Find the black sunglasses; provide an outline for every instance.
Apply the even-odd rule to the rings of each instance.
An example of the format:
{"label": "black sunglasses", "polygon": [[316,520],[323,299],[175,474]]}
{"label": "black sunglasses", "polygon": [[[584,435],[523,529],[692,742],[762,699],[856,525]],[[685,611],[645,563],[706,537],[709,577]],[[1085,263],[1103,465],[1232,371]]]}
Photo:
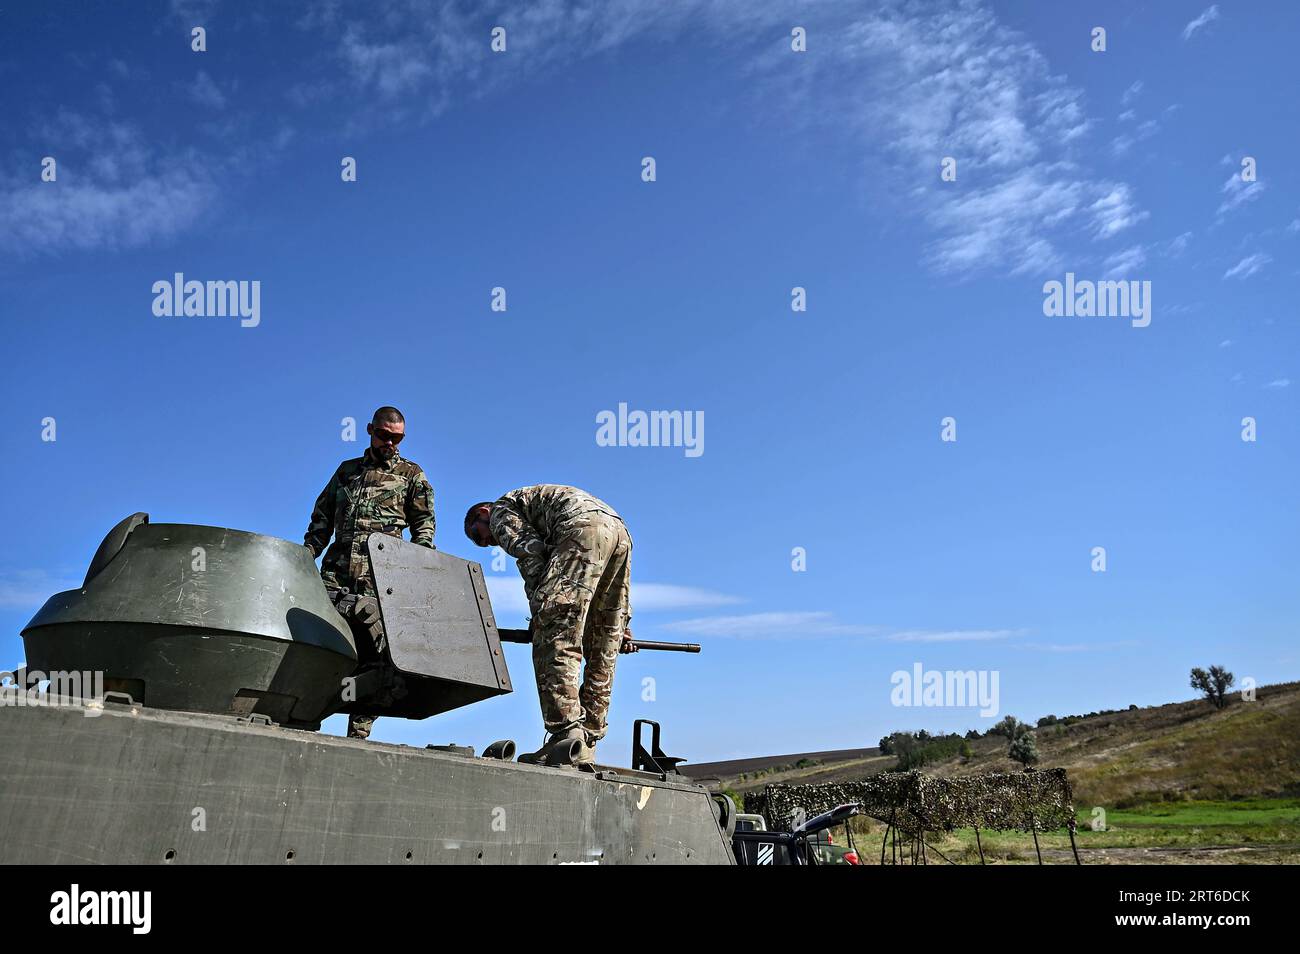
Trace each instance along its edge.
{"label": "black sunglasses", "polygon": [[479,531],[480,525],[488,523],[487,519],[481,516],[476,516],[473,521],[469,522],[466,528],[472,541],[477,545],[481,546],[485,545]]}

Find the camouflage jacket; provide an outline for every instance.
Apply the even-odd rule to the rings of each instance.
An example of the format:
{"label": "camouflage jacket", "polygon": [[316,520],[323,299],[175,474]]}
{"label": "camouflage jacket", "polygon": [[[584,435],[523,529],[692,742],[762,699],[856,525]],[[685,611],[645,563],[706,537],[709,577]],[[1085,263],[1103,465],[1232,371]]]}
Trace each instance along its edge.
{"label": "camouflage jacket", "polygon": [[561,485],[538,485],[511,490],[494,503],[490,520],[490,529],[498,544],[508,553],[515,558],[529,598],[542,577],[551,549],[581,524],[583,515],[597,512],[622,521],[617,512],[601,500],[574,487]]}
{"label": "camouflage jacket", "polygon": [[412,542],[432,548],[435,533],[434,494],[422,468],[397,454],[387,461],[377,458],[368,448],[365,455],[342,463],[317,499],[304,541],[317,557],[335,537],[320,567],[326,582],[360,591],[356,583],[369,584],[369,566],[364,547],[369,534],[376,531],[399,537],[409,525]]}

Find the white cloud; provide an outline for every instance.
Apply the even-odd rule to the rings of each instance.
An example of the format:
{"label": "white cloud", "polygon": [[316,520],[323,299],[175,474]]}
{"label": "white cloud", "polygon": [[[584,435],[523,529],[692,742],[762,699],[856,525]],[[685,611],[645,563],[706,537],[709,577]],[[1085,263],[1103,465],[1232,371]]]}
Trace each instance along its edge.
{"label": "white cloud", "polygon": [[666,584],[632,582],[630,598],[633,609],[638,612],[688,609],[737,604],[743,602],[740,598],[694,587]]}
{"label": "white cloud", "polygon": [[220,110],[226,106],[226,97],[206,71],[199,70],[194,81],[187,88],[188,95],[196,103],[202,106]]}
{"label": "white cloud", "polygon": [[[992,270],[1015,274],[1049,271],[1061,265],[1063,245],[1091,233],[1094,239],[1106,238],[1142,219],[1127,185],[1095,179],[1075,163],[1068,148],[1088,130],[1081,92],[1054,75],[1038,49],[1002,24],[983,4],[909,3],[858,14],[840,46],[824,58],[826,92],[819,97],[859,133],[863,145],[873,150],[883,140],[890,155],[886,165],[917,184],[906,191],[909,202],[939,234],[926,248],[926,259],[937,271],[958,273]],[[948,155],[959,159],[958,179],[973,172],[979,184],[952,188],[936,182],[937,158]]]}
{"label": "white cloud", "polygon": [[[908,216],[918,213],[936,233],[923,255],[937,271],[963,273],[990,269],[1014,274],[1056,268],[1065,242],[1106,239],[1144,218],[1127,185],[1097,179],[1077,165],[1069,149],[1090,129],[1081,91],[1054,74],[1038,48],[1000,22],[988,5],[978,0],[920,0],[877,7],[841,0],[808,8],[803,21],[818,46],[793,72],[788,51],[773,43],[777,27],[789,28],[786,4],[733,0],[676,2],[553,0],[511,17],[508,54],[490,54],[481,24],[498,15],[499,6],[433,8],[417,0],[403,0],[384,15],[315,25],[337,37],[339,56],[351,81],[376,94],[384,108],[371,111],[388,119],[433,116],[459,98],[480,97],[504,85],[647,36],[662,39],[688,28],[723,38],[754,79],[756,105],[780,122],[798,121],[817,126],[859,150],[862,165],[892,177],[881,191],[906,198]],[[938,181],[938,161],[949,154],[959,160],[959,172],[980,184],[943,188]]]}
{"label": "white cloud", "polygon": [[[933,230],[922,256],[937,271],[964,274],[985,270],[1014,274],[1054,270],[1077,243],[1108,240],[1146,218],[1128,185],[1100,178],[1080,165],[1076,145],[1090,129],[1081,90],[1056,75],[1041,52],[979,0],[918,0],[875,7],[838,0],[805,11],[818,50],[792,71],[790,53],[772,39],[789,26],[787,5],[749,0],[690,0],[669,4],[647,0],[550,0],[525,9],[498,1],[479,5],[402,0],[363,13],[337,5],[298,24],[325,37],[337,58],[331,73],[308,78],[331,95],[315,101],[307,84],[282,94],[317,109],[340,102],[353,125],[426,122],[458,101],[479,98],[642,38],[673,39],[684,30],[719,39],[753,79],[755,105],[778,122],[818,122],[857,151],[863,167],[889,171],[880,187]],[[138,245],[189,228],[214,199],[208,171],[220,165],[175,155],[162,158],[154,141],[139,136],[143,173],[125,178],[88,175],[70,159],[67,182],[48,190],[30,187],[0,194],[0,211],[19,222],[1,241],[16,247],[53,248]],[[227,104],[228,93],[201,71],[188,93],[213,109]],[[485,24],[509,20],[509,53],[490,53]],[[959,158],[962,185],[955,189],[938,182],[938,160],[947,154]],[[176,0],[175,17],[196,22],[212,14],[206,2]],[[1137,96],[1140,81],[1124,95]]]}
{"label": "white cloud", "polygon": [[[170,238],[192,225],[213,198],[212,188],[181,169],[167,169],[128,185],[112,185],[96,182],[78,183],[76,179],[56,188],[46,184],[34,184],[0,192],[0,217],[7,225],[0,235],[0,246],[13,251],[46,251],[140,246],[159,238]],[[75,172],[65,168],[60,177]]]}
{"label": "white cloud", "polygon": [[1146,262],[1146,251],[1142,246],[1136,245],[1109,256],[1103,263],[1106,278],[1123,278],[1128,276]]}
{"label": "white cloud", "polygon": [[1109,238],[1127,229],[1148,217],[1148,213],[1138,210],[1132,198],[1131,191],[1126,185],[1116,184],[1110,187],[1110,191],[1096,200],[1089,208],[1094,233],[1097,238]]}
{"label": "white cloud", "polygon": [[1138,80],[1129,86],[1122,95],[1121,100],[1122,105],[1127,106],[1141,93],[1144,85],[1142,81]]}
{"label": "white cloud", "polygon": [[438,61],[425,50],[418,50],[408,42],[370,42],[363,38],[359,27],[353,26],[346,31],[342,40],[341,53],[346,65],[362,86],[374,86],[384,97],[397,97],[417,91],[433,74],[433,63]]}
{"label": "white cloud", "polygon": [[1024,634],[1023,630],[1003,629],[999,630],[959,630],[939,631],[917,630],[892,633],[886,636],[889,641],[900,642],[958,642],[1000,640]]}
{"label": "white cloud", "polygon": [[1225,182],[1220,191],[1226,196],[1216,212],[1221,216],[1259,198],[1265,187],[1263,182],[1257,179],[1251,182],[1245,182],[1239,173],[1233,173]]}
{"label": "white cloud", "polygon": [[1234,343],[1229,339],[1225,339],[1221,341],[1219,347],[1223,348],[1229,347]]}
{"label": "white cloud", "polygon": [[1034,650],[1057,653],[1069,653],[1099,651],[1105,651],[1135,645],[1130,641],[1118,641],[1120,642],[1096,643],[1081,643],[1069,644],[1047,643],[1043,644],[1035,643],[1024,643],[1022,648]]}
{"label": "white cloud", "polygon": [[1188,231],[1181,234],[1168,242],[1165,249],[1166,254],[1172,257],[1176,258],[1182,255],[1186,250],[1193,236],[1192,232]]}
{"label": "white cloud", "polygon": [[198,155],[164,156],[134,125],[63,111],[46,121],[36,135],[58,161],[56,182],[35,180],[0,188],[0,247],[19,253],[100,248],[136,247],[157,239],[174,236],[194,223],[216,196],[206,161]]}
{"label": "white cloud", "polygon": [[1246,279],[1257,273],[1274,260],[1267,253],[1256,253],[1244,258],[1225,272],[1223,279],[1233,278]]}
{"label": "white cloud", "polygon": [[[1151,139],[1153,135],[1160,133],[1160,123],[1153,120],[1145,120],[1144,122],[1140,122],[1131,135],[1127,133],[1115,137],[1110,144],[1110,151],[1114,156],[1121,157],[1126,156],[1132,147],[1146,139]],[[1121,120],[1126,117],[1132,118],[1132,110],[1129,112],[1121,114]]]}
{"label": "white cloud", "polygon": [[1199,16],[1186,24],[1181,35],[1185,41],[1190,39],[1196,32],[1211,22],[1220,18],[1217,4],[1209,7]]}
{"label": "white cloud", "polygon": [[[633,581],[630,598],[633,615],[648,612],[685,610],[732,605],[744,602],[740,598],[696,587],[658,583],[640,583]],[[485,574],[494,613],[528,614],[529,606],[524,591],[522,579],[516,574],[502,575]]]}
{"label": "white cloud", "polygon": [[695,618],[667,624],[660,628],[676,633],[707,638],[775,639],[850,637],[872,637],[894,642],[918,642],[931,643],[1000,640],[1021,634],[1023,630],[914,630],[890,631],[880,626],[840,623],[833,613],[825,611],[766,612],[738,615]]}
{"label": "white cloud", "polygon": [[770,612],[690,619],[666,624],[660,628],[669,631],[703,637],[728,638],[785,638],[874,635],[880,632],[879,628],[857,624],[843,624],[836,621],[833,613],[817,611],[813,612]]}
{"label": "white cloud", "polygon": [[36,610],[51,596],[59,592],[80,588],[82,580],[40,570],[23,569],[0,572],[0,607],[8,609],[25,609]]}
{"label": "white cloud", "polygon": [[1271,381],[1264,385],[1264,388],[1269,389],[1283,389],[1289,387],[1290,383],[1290,380],[1286,378],[1282,378]]}

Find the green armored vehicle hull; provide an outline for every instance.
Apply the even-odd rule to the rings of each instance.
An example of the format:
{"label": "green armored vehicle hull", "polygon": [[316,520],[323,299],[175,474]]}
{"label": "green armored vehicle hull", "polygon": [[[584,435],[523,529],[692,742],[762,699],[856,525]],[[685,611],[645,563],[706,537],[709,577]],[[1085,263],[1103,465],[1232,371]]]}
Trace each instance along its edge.
{"label": "green armored vehicle hull", "polygon": [[[379,534],[369,541],[377,597],[368,605],[327,593],[306,548],[275,538],[212,527],[154,524],[138,513],[115,527],[102,544],[80,589],[53,595],[24,631],[28,665],[0,693],[0,860],[7,863],[254,863],[258,864],[733,863],[726,807],[674,771],[674,761],[636,746],[636,769],[596,766],[594,771],[511,762],[513,743],[495,743],[479,758],[468,748],[420,748],[333,737],[315,731],[327,715],[350,710],[419,719],[512,690],[480,566]],[[357,641],[373,634],[384,648],[382,664],[358,664]]]}

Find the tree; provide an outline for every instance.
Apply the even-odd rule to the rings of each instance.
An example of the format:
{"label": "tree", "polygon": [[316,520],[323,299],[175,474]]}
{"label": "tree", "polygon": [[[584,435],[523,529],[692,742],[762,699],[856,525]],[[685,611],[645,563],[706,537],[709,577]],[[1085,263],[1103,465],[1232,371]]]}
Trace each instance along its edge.
{"label": "tree", "polygon": [[972,756],[972,749],[968,740],[963,739],[960,748],[959,753],[964,760],[969,760]]}
{"label": "tree", "polygon": [[1208,672],[1198,667],[1191,669],[1190,682],[1191,687],[1201,692],[1218,708],[1223,708],[1226,704],[1226,691],[1232,687],[1236,677],[1222,666],[1212,665]]}
{"label": "tree", "polygon": [[909,732],[897,732],[892,736],[893,748],[893,754],[897,754],[898,762],[896,767],[897,771],[906,771],[923,764],[922,747],[913,734]]}
{"label": "tree", "polygon": [[895,753],[893,735],[888,735],[881,738],[879,742],[879,751],[881,755],[891,755]]}
{"label": "tree", "polygon": [[990,734],[1003,736],[1010,740],[1014,740],[1029,731],[1029,726],[1011,715],[1008,715],[989,729]]}
{"label": "tree", "polygon": [[1013,740],[1009,746],[1008,755],[1011,759],[1018,762],[1027,767],[1039,761],[1039,755],[1036,748],[1035,736],[1030,732],[1026,732]]}

